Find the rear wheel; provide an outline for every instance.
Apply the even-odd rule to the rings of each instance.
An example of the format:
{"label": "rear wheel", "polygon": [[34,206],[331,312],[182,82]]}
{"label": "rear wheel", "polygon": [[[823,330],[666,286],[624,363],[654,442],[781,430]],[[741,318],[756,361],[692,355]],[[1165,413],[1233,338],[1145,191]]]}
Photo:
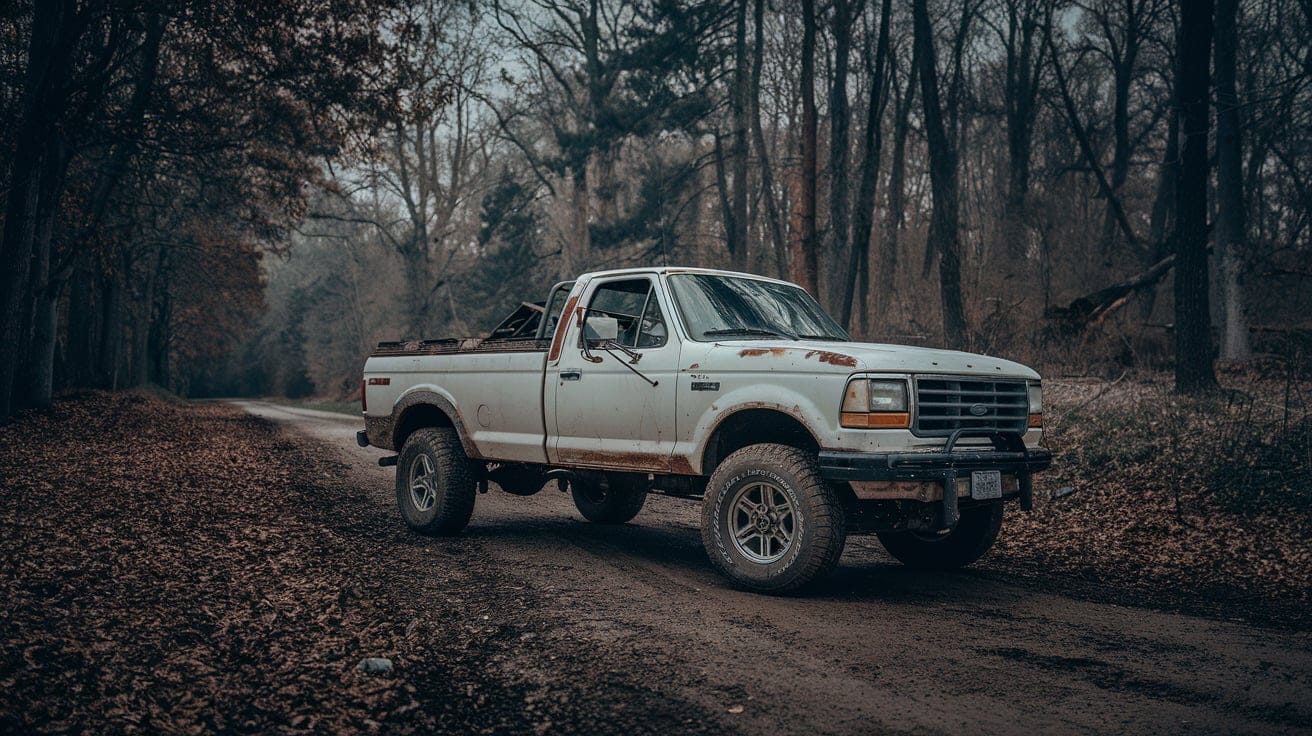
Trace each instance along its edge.
{"label": "rear wheel", "polygon": [[634,518],[643,508],[647,492],[643,479],[610,473],[599,480],[589,479],[575,479],[570,482],[571,493],[577,509],[589,521],[600,524],[623,524]]}
{"label": "rear wheel", "polygon": [[466,526],[472,514],[476,492],[466,456],[455,429],[431,427],[417,430],[408,437],[397,460],[396,491],[399,509],[404,520],[411,529],[425,535],[449,535],[458,533]]}
{"label": "rear wheel", "polygon": [[878,533],[878,537],[888,553],[908,567],[926,570],[952,570],[971,564],[984,555],[997,539],[1003,516],[1003,504],[994,503],[986,506],[963,509],[958,522],[954,528],[939,533],[902,531]]}
{"label": "rear wheel", "polygon": [[832,489],[821,479],[813,456],[801,450],[783,445],[765,444],[746,447],[730,455],[711,475],[703,501],[702,534],[707,554],[718,570],[742,588],[765,593],[786,593],[799,589],[834,570],[839,560],[846,540],[844,509]]}

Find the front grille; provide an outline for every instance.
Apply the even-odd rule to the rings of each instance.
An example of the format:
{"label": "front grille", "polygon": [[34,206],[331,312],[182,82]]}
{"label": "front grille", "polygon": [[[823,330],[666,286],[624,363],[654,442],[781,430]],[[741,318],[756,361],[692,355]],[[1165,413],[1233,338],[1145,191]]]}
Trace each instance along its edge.
{"label": "front grille", "polygon": [[917,377],[915,381],[916,399],[913,433],[920,436],[946,436],[959,429],[1025,432],[1028,418],[1028,395],[1026,383],[1022,381],[1000,381],[962,377]]}

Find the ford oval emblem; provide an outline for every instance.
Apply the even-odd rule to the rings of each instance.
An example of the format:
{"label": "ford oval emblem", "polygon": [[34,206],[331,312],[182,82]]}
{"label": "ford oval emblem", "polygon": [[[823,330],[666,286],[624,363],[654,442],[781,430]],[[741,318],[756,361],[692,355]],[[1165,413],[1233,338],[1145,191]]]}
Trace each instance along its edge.
{"label": "ford oval emblem", "polygon": [[985,416],[988,412],[988,408],[983,404],[976,403],[969,407],[969,413],[974,416],[979,417]]}

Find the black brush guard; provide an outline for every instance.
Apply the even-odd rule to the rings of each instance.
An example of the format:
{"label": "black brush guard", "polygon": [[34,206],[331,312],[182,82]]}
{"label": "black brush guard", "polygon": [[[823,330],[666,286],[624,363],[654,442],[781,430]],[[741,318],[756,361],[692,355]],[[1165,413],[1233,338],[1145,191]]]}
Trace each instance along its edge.
{"label": "black brush guard", "polygon": [[[822,477],[829,481],[938,481],[943,487],[940,515],[941,528],[952,528],[959,518],[957,483],[958,478],[975,471],[997,470],[1004,475],[1015,475],[1018,480],[1021,508],[1027,512],[1033,508],[1032,474],[1050,467],[1053,455],[1044,448],[1026,448],[1022,433],[994,430],[957,429],[949,436],[942,450],[930,452],[910,452],[879,454],[821,451],[818,457]],[[965,438],[981,438],[990,440],[994,448],[975,450],[955,450],[958,441]]]}

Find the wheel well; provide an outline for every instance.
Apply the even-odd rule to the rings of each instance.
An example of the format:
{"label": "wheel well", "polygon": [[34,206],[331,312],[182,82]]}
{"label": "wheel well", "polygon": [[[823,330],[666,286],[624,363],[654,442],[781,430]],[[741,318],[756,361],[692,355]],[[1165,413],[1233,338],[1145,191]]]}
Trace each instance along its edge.
{"label": "wheel well", "polygon": [[402,414],[396,426],[393,446],[396,451],[400,451],[409,435],[419,429],[427,427],[454,427],[454,423],[446,413],[437,407],[430,404],[418,404],[405,410]]}
{"label": "wheel well", "polygon": [[702,474],[709,476],[723,459],[738,450],[751,445],[766,443],[780,444],[809,451],[818,451],[819,445],[813,436],[800,421],[781,411],[770,409],[746,409],[730,415],[717,426],[707,444],[703,456]]}

